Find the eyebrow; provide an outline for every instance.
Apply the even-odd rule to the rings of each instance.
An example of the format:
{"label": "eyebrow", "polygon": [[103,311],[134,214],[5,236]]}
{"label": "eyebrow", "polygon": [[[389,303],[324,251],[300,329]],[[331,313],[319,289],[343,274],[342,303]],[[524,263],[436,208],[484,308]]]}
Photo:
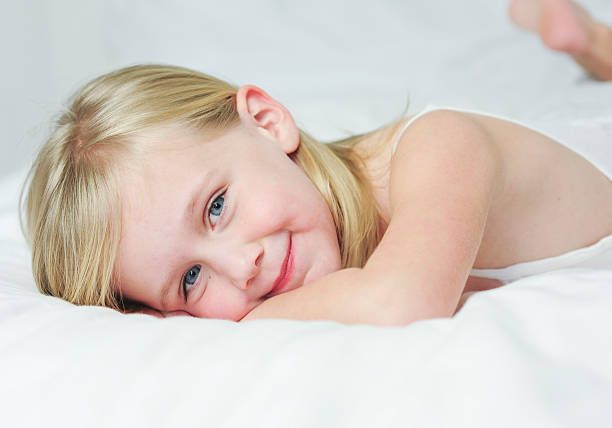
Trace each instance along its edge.
{"label": "eyebrow", "polygon": [[[204,194],[207,187],[210,182],[211,177],[217,174],[217,169],[210,169],[204,173],[201,180],[199,180],[192,190],[182,217],[182,222],[184,223],[193,218],[195,214],[195,210]],[[176,269],[169,269],[163,283],[164,284],[161,290],[160,305],[162,311],[166,311],[168,297],[173,286],[175,284],[172,278]]]}

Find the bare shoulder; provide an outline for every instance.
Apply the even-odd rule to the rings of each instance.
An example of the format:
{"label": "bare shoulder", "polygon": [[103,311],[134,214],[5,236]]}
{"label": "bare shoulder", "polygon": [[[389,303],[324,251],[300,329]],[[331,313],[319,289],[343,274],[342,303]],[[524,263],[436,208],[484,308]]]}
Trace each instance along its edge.
{"label": "bare shoulder", "polygon": [[474,266],[480,268],[498,268],[518,263],[554,256],[592,244],[610,232],[610,213],[612,209],[611,186],[608,178],[584,158],[538,131],[499,117],[474,113],[439,110],[427,113],[412,122],[402,135],[393,163],[390,191],[398,198],[414,199],[403,190],[409,180],[414,180],[408,168],[423,171],[423,164],[438,165],[441,170],[446,163],[451,174],[456,173],[454,181],[451,176],[446,181],[458,189],[470,190],[471,196],[476,197],[478,193],[468,186],[471,171],[481,176],[472,181],[473,187],[491,181],[492,201],[486,217],[486,232],[483,237]]}
{"label": "bare shoulder", "polygon": [[414,120],[401,136],[397,149],[392,159],[389,184],[390,222],[382,240],[364,268],[365,272],[376,277],[390,277],[399,284],[405,284],[406,295],[441,314],[453,314],[481,243],[490,208],[496,195],[503,191],[503,163],[491,135],[473,118],[458,112],[442,110],[427,113]]}
{"label": "bare shoulder", "polygon": [[[450,162],[455,162],[459,153],[469,158],[460,165],[466,166],[471,162],[478,162],[479,158],[473,155],[479,153],[484,156],[480,160],[503,171],[503,158],[500,154],[499,143],[477,117],[452,110],[434,110],[417,117],[412,116],[400,121],[394,122],[370,133],[357,145],[356,150],[364,160],[364,171],[370,180],[382,216],[387,224],[391,216],[391,175],[393,170],[397,183],[411,178],[399,176],[412,173],[409,169],[414,166],[419,170],[423,171],[424,156],[433,156],[425,162],[437,159],[442,162],[444,157]],[[447,167],[441,165],[436,169],[440,172],[451,172]],[[393,150],[397,142],[397,151]]]}
{"label": "bare shoulder", "polygon": [[[445,175],[456,176],[458,186],[461,182],[461,174],[479,171],[496,183],[494,192],[501,192],[503,187],[504,159],[497,137],[473,115],[451,110],[435,110],[426,113],[413,120],[409,127],[401,134],[392,162],[391,186],[398,181],[404,181],[406,175],[421,174]],[[428,164],[429,170],[421,167]]]}
{"label": "bare shoulder", "polygon": [[427,112],[415,118],[407,118],[400,131],[409,123],[411,124],[405,129],[401,135],[400,141],[413,140],[422,140],[424,136],[429,140],[436,139],[441,137],[446,140],[451,139],[454,141],[459,140],[467,143],[472,142],[475,144],[493,145],[492,136],[478,118],[471,114],[453,110],[448,110],[440,109]]}

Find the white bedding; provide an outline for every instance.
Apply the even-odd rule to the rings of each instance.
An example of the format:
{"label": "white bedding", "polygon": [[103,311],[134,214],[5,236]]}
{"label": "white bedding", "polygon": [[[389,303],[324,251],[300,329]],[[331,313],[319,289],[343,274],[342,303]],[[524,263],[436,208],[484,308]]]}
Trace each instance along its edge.
{"label": "white bedding", "polygon": [[[79,426],[341,427],[403,426],[458,427],[610,427],[612,418],[612,270],[565,270],[528,278],[494,290],[474,294],[454,318],[422,321],[402,328],[346,326],[331,322],[257,321],[243,324],[179,317],[161,320],[144,315],[123,315],[104,308],[78,307],[37,293],[29,268],[28,250],[19,231],[16,200],[25,165],[12,165],[0,182],[0,426]],[[505,0],[373,2],[242,2],[240,6],[187,1],[180,6],[168,2],[91,2],[90,21],[47,9],[49,38],[37,47],[53,59],[49,72],[59,92],[44,99],[35,84],[28,94],[14,94],[16,104],[23,96],[47,112],[59,110],[56,97],[64,98],[75,84],[108,69],[134,62],[170,62],[194,67],[240,83],[258,83],[287,104],[302,126],[322,138],[332,138],[377,127],[402,110],[407,92],[411,94],[413,112],[429,102],[488,111],[534,122],[555,122],[612,132],[612,85],[591,81],[566,57],[544,50],[535,38],[512,28],[505,18]],[[34,148],[44,132],[29,132],[41,124],[30,122],[29,110],[17,111],[6,128],[23,127],[22,141]],[[584,1],[601,18],[612,23],[612,4],[607,0]],[[83,51],[84,59],[71,55],[78,43],[89,44],[93,51]],[[83,29],[82,40],[68,38],[70,29]],[[27,51],[22,61],[36,61],[36,52]],[[12,151],[2,145],[3,157]]]}

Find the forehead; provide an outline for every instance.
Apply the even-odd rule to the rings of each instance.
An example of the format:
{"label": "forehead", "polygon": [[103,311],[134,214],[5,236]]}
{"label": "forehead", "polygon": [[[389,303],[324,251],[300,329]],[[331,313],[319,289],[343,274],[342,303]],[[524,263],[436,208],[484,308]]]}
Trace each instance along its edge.
{"label": "forehead", "polygon": [[250,137],[236,128],[220,135],[176,126],[167,126],[148,130],[134,137],[135,148],[118,163],[121,204],[121,235],[115,268],[120,294],[156,308],[159,304],[160,289],[167,283],[167,274],[171,279],[181,272],[171,272],[170,266],[178,267],[189,256],[184,244],[191,239],[189,224],[185,215],[194,199],[194,193],[206,194],[220,179],[228,179],[239,173],[242,167],[235,164],[236,157],[251,158],[244,153],[242,139]]}
{"label": "forehead", "polygon": [[[201,146],[205,145],[205,139],[196,133],[187,129],[176,126],[159,128],[153,128],[131,137],[130,150],[123,153],[117,161],[117,169],[123,214],[137,211],[137,207],[150,203],[155,200],[156,192],[150,192],[154,188],[163,189],[168,182],[167,178],[179,179],[185,169],[183,166],[186,161],[193,160],[202,160],[210,150],[204,150]],[[205,164],[200,165],[205,169]]]}
{"label": "forehead", "polygon": [[160,275],[166,272],[163,267],[172,263],[180,254],[181,230],[180,221],[197,180],[205,175],[218,157],[218,151],[210,143],[210,137],[189,129],[168,127],[151,130],[136,136],[135,149],[121,159],[118,165],[118,172],[121,203],[121,236],[115,268],[122,294],[148,304],[155,302],[156,292],[164,280]]}

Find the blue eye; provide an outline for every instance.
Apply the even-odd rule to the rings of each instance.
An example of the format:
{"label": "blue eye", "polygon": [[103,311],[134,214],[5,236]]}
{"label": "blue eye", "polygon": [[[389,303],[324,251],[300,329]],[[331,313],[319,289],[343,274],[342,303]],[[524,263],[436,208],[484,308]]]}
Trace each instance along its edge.
{"label": "blue eye", "polygon": [[224,205],[224,197],[225,193],[223,193],[214,199],[214,200],[210,206],[208,213],[210,222],[214,226],[221,215],[223,211]]}
{"label": "blue eye", "polygon": [[201,265],[195,265],[188,270],[183,276],[182,283],[183,291],[186,300],[190,290],[196,282],[199,275],[201,269]]}

